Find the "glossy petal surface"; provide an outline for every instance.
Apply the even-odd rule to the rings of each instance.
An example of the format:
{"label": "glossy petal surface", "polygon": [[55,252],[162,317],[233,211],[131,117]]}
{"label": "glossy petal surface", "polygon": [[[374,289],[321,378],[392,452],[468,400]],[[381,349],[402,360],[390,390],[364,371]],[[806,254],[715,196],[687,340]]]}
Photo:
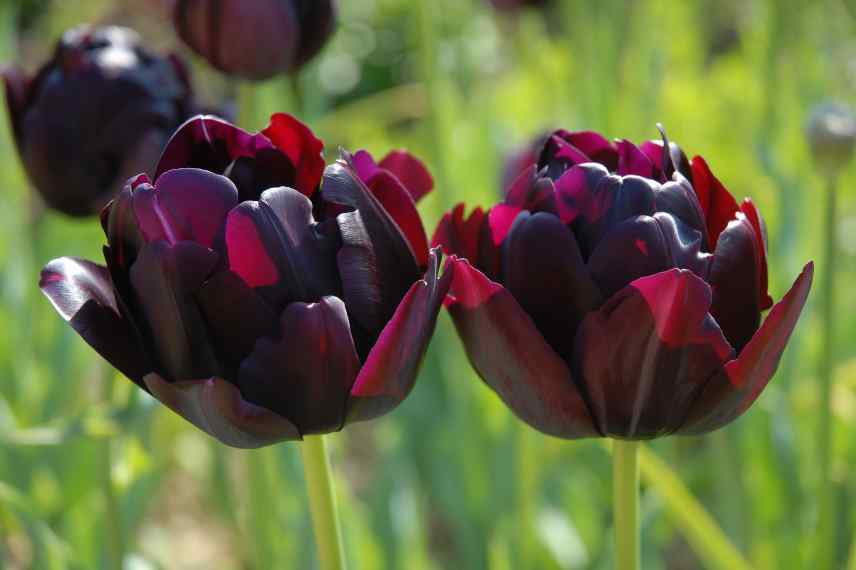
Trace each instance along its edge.
{"label": "glossy petal surface", "polygon": [[506,289],[488,279],[464,260],[453,260],[455,273],[450,292],[449,310],[472,364],[480,376],[520,418],[542,432],[566,438],[575,438],[599,435],[588,409],[567,365],[546,342],[529,317]]}

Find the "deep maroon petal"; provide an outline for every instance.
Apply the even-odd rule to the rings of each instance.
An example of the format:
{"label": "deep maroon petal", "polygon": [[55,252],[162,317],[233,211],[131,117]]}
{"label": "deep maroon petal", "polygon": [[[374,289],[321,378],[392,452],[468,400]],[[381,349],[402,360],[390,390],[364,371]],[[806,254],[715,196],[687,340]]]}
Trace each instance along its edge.
{"label": "deep maroon petal", "polygon": [[552,180],[537,176],[534,165],[522,172],[507,191],[504,202],[509,205],[533,212],[547,212],[558,216],[555,187]]}
{"label": "deep maroon petal", "polygon": [[[655,174],[659,174],[662,181],[671,180],[676,169],[683,177],[690,178],[692,174],[691,166],[687,157],[677,144],[673,143],[669,143],[669,153],[668,158],[664,153],[664,144],[662,140],[647,140],[639,146],[640,149],[650,161],[656,170]],[[666,168],[664,168],[664,162],[666,162]],[[668,161],[663,161],[665,157]]]}
{"label": "deep maroon petal", "polygon": [[740,210],[748,219],[752,225],[759,248],[760,256],[760,272],[759,291],[760,307],[761,311],[769,309],[773,305],[773,301],[768,292],[767,244],[767,236],[765,224],[757,208],[750,198],[745,198],[740,205]]}
{"label": "deep maroon petal", "polygon": [[599,163],[605,166],[608,170],[613,171],[617,170],[618,166],[618,153],[614,144],[600,134],[593,131],[579,131],[566,134],[564,138],[590,158],[591,161]]}
{"label": "deep maroon petal", "polygon": [[223,270],[216,273],[206,281],[196,295],[196,299],[207,326],[213,344],[221,361],[227,370],[226,378],[234,378],[240,363],[252,350],[257,339],[263,336],[274,336],[278,329],[278,317],[272,308],[233,271]]}
{"label": "deep maroon petal", "polygon": [[232,182],[226,177],[203,170],[192,168],[183,168],[167,171],[158,178],[156,187],[143,183],[133,190],[131,197],[133,212],[140,231],[146,242],[164,240],[171,244],[180,241],[193,241],[210,248],[221,229],[228,213],[238,202],[238,191]]}
{"label": "deep maroon petal", "polygon": [[379,167],[387,170],[396,177],[410,194],[416,203],[434,188],[434,180],[424,163],[404,150],[395,150],[387,154],[379,163]]}
{"label": "deep maroon petal", "polygon": [[554,350],[568,362],[573,352],[573,341],[576,330],[585,315],[602,303],[603,298],[588,272],[572,232],[555,216],[544,213],[531,215],[527,212],[521,212],[503,245],[503,284],[533,321],[539,331]]}
{"label": "deep maroon petal", "polygon": [[341,277],[344,298],[350,312],[363,328],[369,331],[379,332],[390,318],[406,292],[419,277],[418,265],[411,247],[399,228],[379,202],[347,163],[339,161],[326,168],[322,193],[324,200],[353,209],[336,217],[342,238],[343,245],[338,255],[338,265]]}
{"label": "deep maroon petal", "polygon": [[713,174],[707,164],[701,156],[695,156],[692,161],[692,183],[705,217],[708,228],[708,235],[711,250],[715,248],[720,234],[734,217],[739,208],[733,197]]}
{"label": "deep maroon petal", "polygon": [[279,333],[276,339],[261,338],[250,355],[241,364],[238,382],[241,392],[248,401],[272,410],[291,420],[303,435],[335,431],[341,429],[344,421],[347,395],[360,369],[360,363],[350,331],[345,304],[336,297],[325,297],[315,303],[292,302],[281,315]]}
{"label": "deep maroon petal", "polygon": [[287,156],[296,169],[296,179],[294,187],[307,196],[311,196],[320,183],[325,165],[322,153],[324,145],[305,124],[294,117],[284,113],[277,113],[271,116],[270,125],[261,132],[283,153]]}
{"label": "deep maroon petal", "polygon": [[678,173],[674,176],[674,180],[669,181],[662,185],[655,193],[656,207],[657,211],[669,213],[700,233],[702,237],[702,250],[711,252],[707,226],[704,215],[693,187],[685,177]]}
{"label": "deep maroon petal", "polygon": [[626,139],[618,142],[616,146],[618,150],[618,163],[617,174],[622,176],[635,175],[646,178],[655,178],[654,165],[642,151],[632,143]]}
{"label": "deep maroon petal", "polygon": [[396,224],[409,243],[420,269],[426,267],[428,260],[428,247],[427,236],[413,198],[402,185],[397,178],[388,171],[379,169],[364,182]]}
{"label": "deep maroon petal", "polygon": [[129,181],[118,194],[105,208],[102,212],[102,225],[106,226],[105,231],[115,265],[120,272],[127,273],[136,258],[138,252],[145,242],[133,211],[132,202],[132,187],[133,181]]}
{"label": "deep maroon petal", "polygon": [[130,280],[143,317],[147,325],[147,337],[157,355],[158,372],[171,381],[189,380],[213,376],[218,373],[219,367],[212,347],[209,343],[201,315],[192,298],[210,274],[218,261],[218,254],[194,242],[181,242],[171,245],[163,241],[157,241],[143,247],[130,271]]}
{"label": "deep maroon petal", "polygon": [[435,327],[440,307],[449,289],[454,272],[453,266],[447,263],[443,276],[439,277],[440,254],[436,249],[430,253],[429,265],[423,279],[413,284],[397,308],[391,320],[384,328],[366,360],[350,392],[347,416],[349,422],[367,420],[386,413],[398,405],[410,392],[416,379],[418,371]]}
{"label": "deep maroon petal", "polygon": [[128,378],[141,385],[143,376],[152,370],[147,360],[143,348],[137,344],[129,324],[121,317],[117,305],[107,268],[85,260],[65,257],[53,260],[42,270],[39,286],[57,311],[86,342]]}
{"label": "deep maroon petal", "polygon": [[256,289],[278,311],[291,301],[315,301],[326,295],[338,294],[340,287],[336,264],[336,253],[339,242],[335,231],[316,223],[313,217],[311,200],[292,188],[279,187],[265,191],[258,202],[251,201],[241,203],[228,214],[225,229],[225,245],[229,268],[240,276],[247,284]]}
{"label": "deep maroon petal", "polygon": [[432,238],[432,247],[441,247],[446,255],[456,255],[467,259],[474,265],[479,265],[479,239],[485,218],[485,212],[479,207],[475,208],[468,216],[464,217],[465,203],[459,203],[451,210],[444,214],[438,225]]}
{"label": "deep maroon petal", "polygon": [[711,312],[726,336],[739,353],[759,328],[761,308],[758,294],[760,281],[761,245],[757,242],[751,222],[741,214],[736,219],[731,221],[720,235],[715,252],[709,281],[713,289],[713,304]]}
{"label": "deep maroon petal", "polygon": [[168,382],[156,374],[148,374],[143,381],[154,396],[177,414],[226,445],[239,448],[256,448],[287,440],[301,440],[298,429],[287,419],[268,409],[252,404],[244,399],[235,385],[217,377],[201,380],[192,380],[173,383]]}
{"label": "deep maroon petal", "polygon": [[167,171],[180,168],[198,168],[222,174],[234,160],[241,156],[253,157],[260,149],[273,148],[273,144],[264,136],[255,136],[217,117],[200,115],[190,119],[178,128],[165,146],[156,170],[155,179]]}
{"label": "deep maroon petal", "polygon": [[506,289],[488,279],[464,260],[453,259],[454,277],[450,292],[448,307],[471,362],[480,376],[520,418],[542,432],[566,438],[579,438],[599,435],[588,409],[566,364],[546,342],[529,317]]}
{"label": "deep maroon petal", "polygon": [[578,372],[584,380],[598,426],[605,435],[631,439],[651,438],[671,433],[682,425],[689,412],[689,408],[710,377],[721,370],[733,352],[708,310],[711,302],[711,290],[705,282],[690,271],[674,269],[638,279],[610,299],[597,311],[586,317],[577,334],[575,360]]}
{"label": "deep maroon petal", "polygon": [[600,182],[610,174],[603,165],[592,163],[571,167],[555,184],[558,200],[558,207],[561,219],[566,223],[571,223],[583,214],[583,210],[587,208]]}
{"label": "deep maroon petal", "polygon": [[685,425],[681,428],[680,433],[689,434],[702,434],[719,428],[736,419],[752,405],[773,376],[810,291],[813,278],[813,264],[809,263],[784,298],[774,306],[761,327],[735,360],[727,363],[725,373],[718,374],[710,380],[695,402]]}

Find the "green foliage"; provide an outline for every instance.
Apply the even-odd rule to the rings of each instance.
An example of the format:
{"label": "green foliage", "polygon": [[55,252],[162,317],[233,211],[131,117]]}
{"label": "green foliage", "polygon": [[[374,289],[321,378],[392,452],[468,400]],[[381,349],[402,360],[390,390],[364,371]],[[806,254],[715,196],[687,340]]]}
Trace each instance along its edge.
{"label": "green foliage", "polygon": [[[420,208],[429,229],[454,202],[485,205],[496,199],[503,156],[551,127],[590,128],[638,141],[656,137],[656,121],[690,153],[703,154],[735,196],[751,195],[767,218],[772,295],[780,299],[805,261],[821,252],[821,182],[811,167],[801,130],[811,104],[832,97],[854,103],[856,11],[847,0],[837,2],[602,0],[557,2],[546,16],[526,12],[517,19],[498,17],[481,0],[363,0],[342,2],[340,28],[330,47],[300,76],[303,116],[325,139],[330,160],[338,145],[381,153],[401,145],[426,158],[439,186]],[[122,379],[110,377],[91,350],[57,317],[36,287],[38,269],[53,256],[72,255],[99,259],[102,239],[97,221],[73,222],[40,209],[19,166],[6,120],[0,122],[2,207],[0,215],[0,567],[47,569],[111,568],[111,544],[123,536],[127,568],[311,568],[316,563],[297,446],[285,445],[259,452],[237,452],[216,444]],[[369,425],[358,425],[330,438],[351,569],[532,568],[609,568],[612,564],[610,456],[598,441],[565,442],[540,436],[518,422],[472,372],[445,313],[413,394],[395,413]],[[645,569],[724,567],[736,551],[754,568],[809,568],[817,513],[816,428],[819,411],[814,378],[819,326],[811,300],[775,379],[750,412],[735,424],[704,439],[667,439],[648,446],[661,460],[643,454],[642,539]],[[856,275],[856,195],[842,185],[839,326],[837,337],[833,461],[838,513],[836,567],[856,568],[856,480],[850,474],[856,439],[856,301],[848,284]],[[147,10],[150,3],[78,0],[52,3],[49,12],[27,15],[28,32],[17,37],[15,3],[0,2],[0,54],[32,70],[61,30],[84,17],[139,25],[157,45],[172,45],[171,28]],[[294,110],[299,97],[282,79],[259,86],[258,111]],[[200,89],[210,101],[232,88],[197,63]],[[677,476],[693,495],[670,484]],[[709,527],[714,520],[728,540]]]}

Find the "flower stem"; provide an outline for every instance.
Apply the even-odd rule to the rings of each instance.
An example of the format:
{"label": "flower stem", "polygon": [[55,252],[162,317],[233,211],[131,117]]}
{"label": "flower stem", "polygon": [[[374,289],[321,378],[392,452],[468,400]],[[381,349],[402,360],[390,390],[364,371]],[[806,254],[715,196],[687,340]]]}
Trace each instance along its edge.
{"label": "flower stem", "polygon": [[[106,549],[107,561],[110,568],[122,569],[125,555],[125,540],[122,521],[121,509],[112,476],[112,450],[113,440],[112,436],[105,436],[98,441],[99,448],[99,473],[105,512],[104,516],[106,539]],[[103,363],[98,363],[102,371],[101,385],[102,398],[107,406],[112,403],[114,381],[114,373],[112,367]]]}
{"label": "flower stem", "polygon": [[615,537],[615,570],[638,570],[640,566],[639,511],[639,479],[638,442],[633,441],[613,440],[613,498]]}
{"label": "flower stem", "polygon": [[819,366],[819,403],[820,407],[818,437],[819,469],[820,476],[818,498],[819,503],[818,542],[816,553],[817,568],[822,570],[834,568],[835,552],[835,519],[834,486],[831,473],[833,426],[833,412],[831,406],[831,397],[835,355],[834,344],[835,335],[834,312],[835,300],[836,236],[837,205],[836,178],[831,176],[827,181],[826,203],[824,217],[824,247],[820,295],[821,343]]}
{"label": "flower stem", "polygon": [[320,570],[344,570],[346,567],[340,523],[339,522],[330,465],[325,438],[321,435],[305,436],[301,448],[308,495],[318,553]]}

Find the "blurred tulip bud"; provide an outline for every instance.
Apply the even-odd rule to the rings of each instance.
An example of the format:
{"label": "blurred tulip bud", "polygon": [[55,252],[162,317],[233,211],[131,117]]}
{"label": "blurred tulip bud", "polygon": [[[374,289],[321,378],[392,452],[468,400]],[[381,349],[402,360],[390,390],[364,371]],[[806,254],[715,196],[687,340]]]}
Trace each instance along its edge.
{"label": "blurred tulip bud", "polygon": [[806,133],[813,157],[819,169],[831,176],[835,176],[851,162],[856,138],[856,118],[849,106],[839,103],[825,103],[815,107],[810,116],[806,129]]}
{"label": "blurred tulip bud", "polygon": [[72,216],[84,216],[98,213],[130,175],[153,168],[164,145],[174,130],[193,113],[192,93],[186,71],[177,59],[157,56],[146,49],[137,33],[122,27],[81,27],[67,31],[57,45],[52,58],[32,78],[15,68],[3,70],[7,102],[15,141],[29,178],[49,206]]}
{"label": "blurred tulip bud", "polygon": [[173,18],[179,36],[193,50],[221,72],[253,80],[264,80],[278,74],[295,71],[318,53],[330,36],[334,28],[336,9],[334,0],[200,0],[175,0]]}

